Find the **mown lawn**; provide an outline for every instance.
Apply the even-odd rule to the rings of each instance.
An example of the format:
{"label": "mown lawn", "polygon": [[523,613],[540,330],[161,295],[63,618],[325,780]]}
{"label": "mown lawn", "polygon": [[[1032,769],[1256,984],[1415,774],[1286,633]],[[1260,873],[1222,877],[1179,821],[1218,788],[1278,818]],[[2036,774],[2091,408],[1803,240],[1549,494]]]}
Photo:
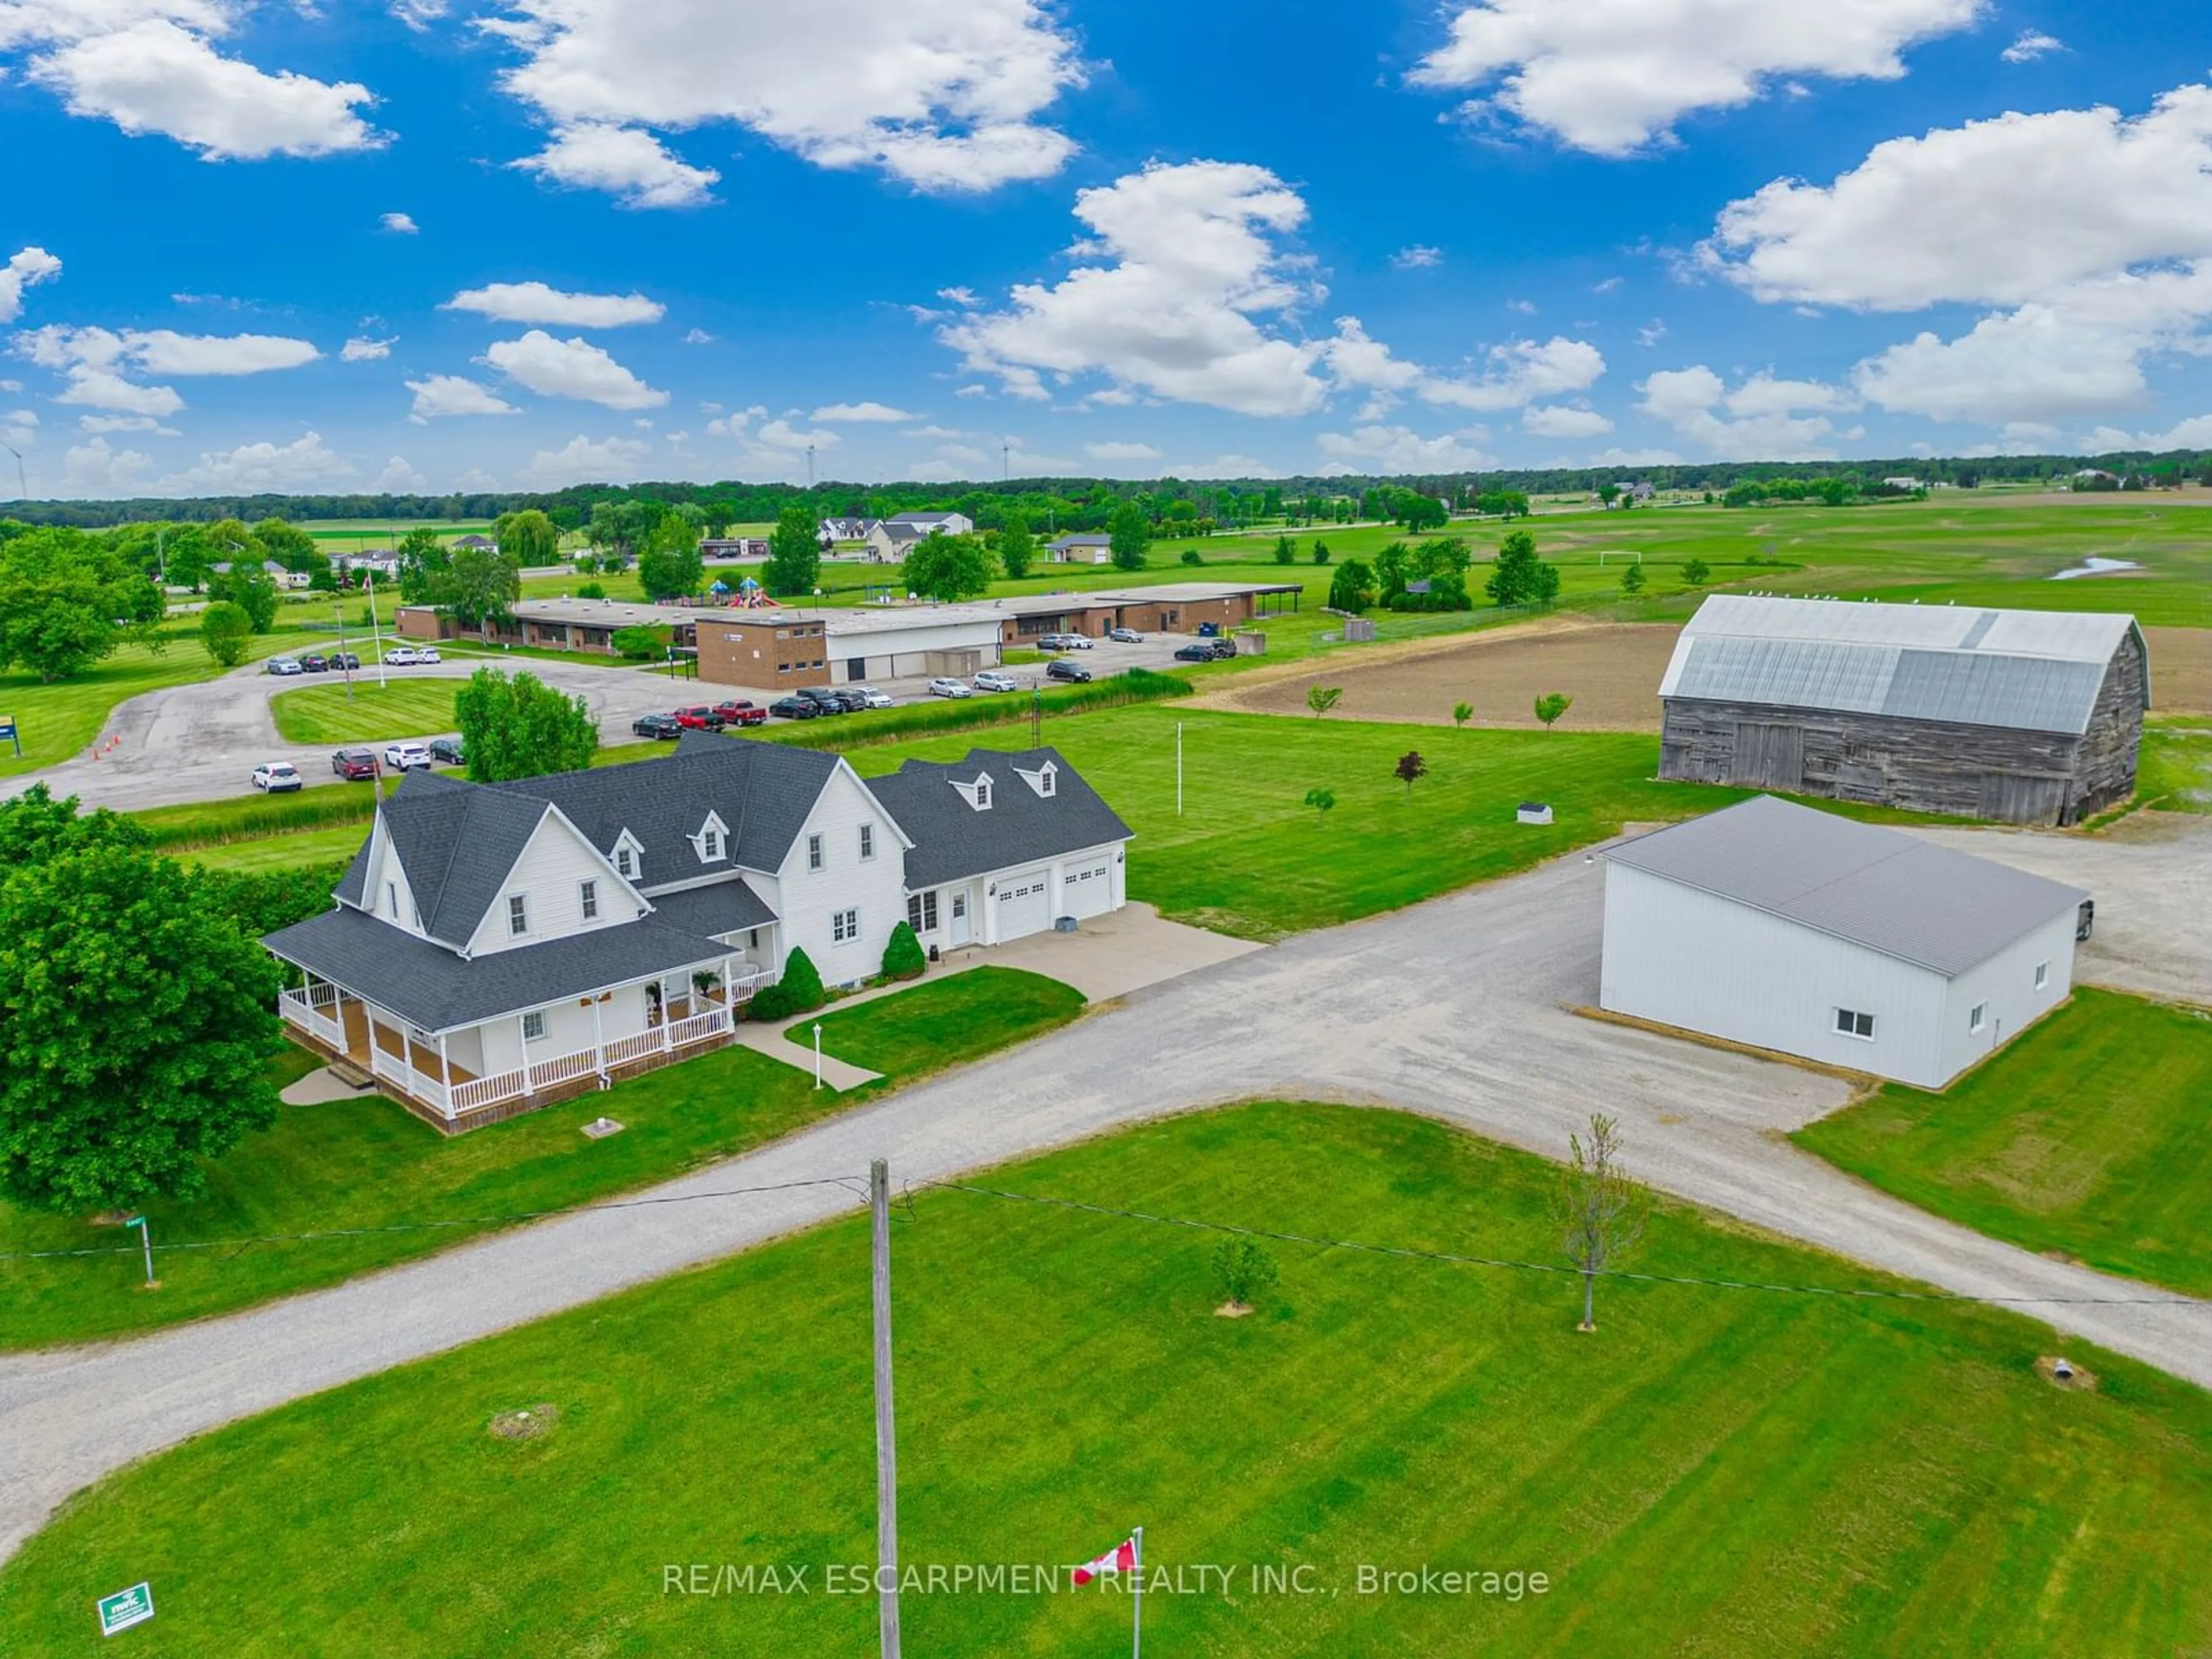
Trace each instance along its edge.
{"label": "mown lawn", "polygon": [[[2051,1334],[2018,1316],[1960,1306],[1624,1283],[1602,1287],[1597,1335],[1577,1335],[1571,1279],[1277,1244],[1283,1280],[1250,1319],[1215,1318],[1209,1233],[925,1188],[893,1235],[902,1560],[909,1566],[1056,1565],[1058,1594],[907,1593],[901,1623],[914,1654],[1115,1654],[1128,1641],[1128,1606],[1117,1591],[1069,1589],[1066,1571],[1143,1525],[1154,1591],[1145,1601],[1147,1650],[1226,1659],[1396,1659],[1404,1655],[2171,1655],[2197,1650],[2212,1619],[2212,1398],[2131,1363],[2067,1346],[2102,1379],[2098,1394],[2058,1392],[2031,1369]],[[462,1654],[823,1656],[872,1652],[872,1599],[829,1592],[828,1569],[873,1560],[867,1233],[858,1218],[221,1429],[102,1482],[0,1571],[0,1651],[95,1653],[94,1596],[149,1578],[161,1613],[139,1644],[167,1656]],[[1264,1103],[1156,1124],[996,1173],[994,1185],[1133,1210],[1508,1258],[1552,1259],[1551,1166],[1425,1121],[1371,1110]],[[1818,1286],[1871,1282],[1847,1265],[1672,1207],[1657,1215],[1638,1265],[1682,1275]],[[1419,1569],[1499,1573],[1497,1594],[1361,1594],[1361,1568]],[[672,1592],[690,1567],[807,1569],[807,1594]],[[486,1432],[495,1414],[550,1406],[560,1414],[543,1438],[513,1442]],[[1304,1595],[1255,1589],[1253,1566],[1300,1570]]]}
{"label": "mown lawn", "polygon": [[1048,1031],[1079,1017],[1087,1001],[1081,993],[1054,980],[1024,970],[986,966],[945,975],[860,1006],[803,1020],[787,1029],[787,1039],[811,1053],[813,1024],[820,1024],[823,1053],[903,1083]]}
{"label": "mown lawn", "polygon": [[350,690],[343,684],[322,684],[279,693],[271,701],[271,712],[281,737],[291,743],[340,744],[427,738],[455,730],[455,699],[460,683],[449,679],[406,680],[395,674],[387,685],[379,686],[371,675],[357,680]]}
{"label": "mown lawn", "polygon": [[2169,722],[2147,724],[2140,754],[2136,799],[2157,810],[2200,814],[2212,813],[2212,722],[2201,718],[2182,717]]}
{"label": "mown lawn", "polygon": [[1798,1144],[1895,1195],[1982,1232],[2034,1249],[2074,1256],[2099,1268],[2203,1295],[2212,1295],[2212,1247],[2205,1224],[2212,1212],[2212,1013],[2082,988],[2069,1003],[1941,1095],[1889,1085],[1863,1103],[1796,1132]]}
{"label": "mown lawn", "polygon": [[[20,1348],[125,1333],[220,1312],[446,1249],[520,1212],[562,1207],[668,1178],[691,1166],[755,1147],[841,1108],[835,1095],[814,1093],[804,1072],[733,1048],[524,1117],[447,1139],[379,1094],[315,1106],[283,1106],[276,1128],[252,1137],[210,1168],[208,1194],[192,1203],[158,1202],[148,1209],[156,1246],[434,1221],[459,1224],[286,1245],[172,1251],[160,1255],[161,1291],[138,1292],[136,1254],[27,1261],[0,1259],[0,1348]],[[80,1218],[34,1215],[0,1204],[0,1255],[135,1243]],[[579,1128],[604,1112],[627,1124],[624,1133],[587,1142]]]}

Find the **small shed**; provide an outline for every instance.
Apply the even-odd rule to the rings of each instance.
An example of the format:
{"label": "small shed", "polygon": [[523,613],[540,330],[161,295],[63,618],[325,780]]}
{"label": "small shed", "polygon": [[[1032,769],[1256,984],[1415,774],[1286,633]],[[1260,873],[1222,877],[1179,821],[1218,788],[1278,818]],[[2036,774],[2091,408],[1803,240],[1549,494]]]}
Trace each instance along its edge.
{"label": "small shed", "polygon": [[1519,805],[1516,812],[1517,822],[1522,824],[1550,825],[1554,822],[1553,810],[1547,803],[1524,801]]}
{"label": "small shed", "polygon": [[1607,853],[1600,1006],[1616,1012],[1926,1087],[1936,1089],[2064,1000],[2070,989],[2078,921],[2089,896],[2076,889],[1903,834],[1761,795],[1718,812],[1630,841]]}

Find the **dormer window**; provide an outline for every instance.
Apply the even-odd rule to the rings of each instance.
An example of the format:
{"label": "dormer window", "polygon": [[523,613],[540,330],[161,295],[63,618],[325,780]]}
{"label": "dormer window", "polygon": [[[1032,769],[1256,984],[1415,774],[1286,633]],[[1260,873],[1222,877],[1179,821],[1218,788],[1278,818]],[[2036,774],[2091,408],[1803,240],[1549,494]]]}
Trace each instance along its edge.
{"label": "dormer window", "polygon": [[727,830],[717,814],[710,812],[694,840],[694,844],[702,862],[715,862],[724,858],[727,847]]}
{"label": "dormer window", "polygon": [[721,838],[719,831],[710,827],[702,834],[702,848],[704,857],[709,860],[718,860],[721,855]]}
{"label": "dormer window", "polygon": [[632,849],[626,845],[617,848],[615,861],[618,873],[626,878],[633,878],[636,873],[635,860]]}
{"label": "dormer window", "polygon": [[1048,762],[1036,772],[1017,768],[1018,775],[1041,798],[1052,799],[1056,792],[1057,767]]}
{"label": "dormer window", "polygon": [[990,796],[990,784],[988,779],[979,779],[974,787],[974,802],[976,811],[988,810],[991,804]]}
{"label": "dormer window", "polygon": [[1038,789],[1040,795],[1049,798],[1055,794],[1056,781],[1056,769],[1048,766],[1040,774]]}

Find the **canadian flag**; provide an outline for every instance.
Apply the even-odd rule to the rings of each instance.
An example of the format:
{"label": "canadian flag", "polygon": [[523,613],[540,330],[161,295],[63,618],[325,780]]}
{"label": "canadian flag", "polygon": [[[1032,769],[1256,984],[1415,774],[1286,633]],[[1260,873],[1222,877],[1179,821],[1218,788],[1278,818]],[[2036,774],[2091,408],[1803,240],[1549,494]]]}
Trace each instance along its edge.
{"label": "canadian flag", "polygon": [[1133,1536],[1125,1540],[1106,1553],[1073,1569],[1073,1583],[1079,1586],[1089,1583],[1100,1576],[1133,1571],[1136,1565],[1136,1541]]}

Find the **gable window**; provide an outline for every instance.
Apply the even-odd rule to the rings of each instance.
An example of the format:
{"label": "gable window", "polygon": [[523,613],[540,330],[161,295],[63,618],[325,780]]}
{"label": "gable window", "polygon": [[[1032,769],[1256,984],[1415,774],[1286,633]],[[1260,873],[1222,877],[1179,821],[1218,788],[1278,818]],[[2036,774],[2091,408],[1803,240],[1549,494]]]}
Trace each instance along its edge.
{"label": "gable window", "polygon": [[1973,1006],[1969,1013],[1969,1034],[1979,1034],[1986,1025],[1988,1006],[1985,1001]]}
{"label": "gable window", "polygon": [[391,915],[395,921],[399,920],[401,913],[397,891],[396,882],[387,881],[387,899]]}
{"label": "gable window", "polygon": [[635,856],[631,848],[626,845],[617,848],[615,861],[618,873],[626,878],[634,878],[637,872]]}
{"label": "gable window", "polygon": [[581,916],[584,921],[596,920],[599,913],[599,900],[596,880],[586,880],[580,884],[580,893]]}
{"label": "gable window", "polygon": [[859,826],[859,841],[860,856],[864,861],[874,858],[874,826],[864,823]]}
{"label": "gable window", "polygon": [[507,922],[510,937],[526,935],[528,931],[527,904],[526,895],[509,896],[507,902]]}
{"label": "gable window", "polygon": [[524,1014],[522,1018],[522,1031],[525,1042],[542,1040],[545,1035],[544,1015],[542,1011],[532,1011]]}
{"label": "gable window", "polygon": [[810,835],[807,839],[807,867],[811,872],[819,872],[824,868],[823,842],[822,836],[817,833]]}
{"label": "gable window", "polygon": [[856,940],[860,933],[857,908],[848,908],[832,913],[833,943],[841,945]]}
{"label": "gable window", "polygon": [[981,779],[975,787],[975,803],[977,810],[988,810],[991,805],[990,795],[990,784],[988,779]]}
{"label": "gable window", "polygon": [[1039,793],[1045,797],[1054,796],[1056,786],[1056,769],[1048,765],[1041,774]]}
{"label": "gable window", "polygon": [[1835,1014],[1835,1030],[1839,1034],[1871,1042],[1875,1035],[1875,1017],[1872,1013],[1838,1008]]}
{"label": "gable window", "polygon": [[908,902],[908,919],[910,927],[918,934],[936,931],[939,925],[939,895],[934,890],[909,896]]}
{"label": "gable window", "polygon": [[719,860],[722,855],[722,842],[721,833],[718,828],[709,825],[703,832],[702,839],[703,857],[709,861]]}
{"label": "gable window", "polygon": [[2033,981],[2034,988],[2039,991],[2045,989],[2049,981],[2050,963],[2047,961],[2037,963],[2034,970]]}

